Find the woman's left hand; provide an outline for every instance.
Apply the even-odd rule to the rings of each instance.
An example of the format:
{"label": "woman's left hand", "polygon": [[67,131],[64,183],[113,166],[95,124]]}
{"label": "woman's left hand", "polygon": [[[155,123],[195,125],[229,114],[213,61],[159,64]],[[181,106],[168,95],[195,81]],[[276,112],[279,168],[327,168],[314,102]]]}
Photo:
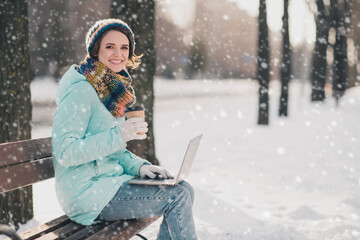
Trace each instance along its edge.
{"label": "woman's left hand", "polygon": [[165,169],[161,167],[153,165],[142,165],[139,170],[139,173],[141,177],[145,177],[154,178],[158,176],[160,178],[166,179],[168,178],[172,178],[173,176]]}

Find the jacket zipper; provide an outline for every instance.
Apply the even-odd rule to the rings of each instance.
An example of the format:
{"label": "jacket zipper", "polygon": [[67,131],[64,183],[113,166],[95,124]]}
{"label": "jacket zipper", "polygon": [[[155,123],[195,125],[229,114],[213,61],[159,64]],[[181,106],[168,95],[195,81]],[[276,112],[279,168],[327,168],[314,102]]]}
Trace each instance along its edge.
{"label": "jacket zipper", "polygon": [[98,174],[98,168],[97,161],[95,161],[95,169],[96,177]]}

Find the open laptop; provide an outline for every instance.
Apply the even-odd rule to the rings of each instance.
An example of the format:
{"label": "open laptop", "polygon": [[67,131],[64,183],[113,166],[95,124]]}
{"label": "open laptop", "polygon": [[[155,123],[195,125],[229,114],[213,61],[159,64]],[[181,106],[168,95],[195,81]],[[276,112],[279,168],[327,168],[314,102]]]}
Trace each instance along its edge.
{"label": "open laptop", "polygon": [[145,178],[140,178],[140,177],[132,179],[128,182],[131,184],[150,185],[176,185],[180,182],[184,180],[189,174],[191,168],[201,140],[203,134],[200,135],[191,139],[188,145],[182,164],[178,173],[174,178],[170,179],[152,179],[147,177]]}

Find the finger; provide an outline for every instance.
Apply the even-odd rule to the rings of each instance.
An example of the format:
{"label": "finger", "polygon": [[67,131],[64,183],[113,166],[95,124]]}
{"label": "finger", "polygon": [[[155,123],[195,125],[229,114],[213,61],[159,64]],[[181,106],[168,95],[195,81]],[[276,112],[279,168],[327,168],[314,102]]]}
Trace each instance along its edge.
{"label": "finger", "polygon": [[124,121],[128,123],[132,123],[136,122],[136,118],[131,118]]}
{"label": "finger", "polygon": [[148,128],[137,128],[136,132],[139,133],[148,132]]}
{"label": "finger", "polygon": [[134,122],[133,125],[134,127],[141,128],[146,128],[148,125],[148,123],[143,121],[144,122]]}
{"label": "finger", "polygon": [[163,168],[163,170],[162,168],[164,175],[163,173],[164,178],[169,178],[171,175],[170,174],[167,170]]}
{"label": "finger", "polygon": [[157,171],[157,168],[154,166],[149,166],[148,173],[148,177],[153,178],[155,178],[157,174],[156,175]]}
{"label": "finger", "polygon": [[167,176],[167,178],[173,178],[173,176],[170,172],[165,169],[164,170]]}
{"label": "finger", "polygon": [[139,140],[141,140],[146,139],[147,135],[145,134],[136,134],[135,136],[134,134],[134,139]]}
{"label": "finger", "polygon": [[137,117],[133,117],[135,118],[131,118],[125,121],[129,121],[129,123],[134,123],[145,122],[143,118]]}
{"label": "finger", "polygon": [[148,176],[150,178],[155,178],[156,176],[157,175],[150,171],[145,175]]}
{"label": "finger", "polygon": [[160,168],[157,168],[156,172],[161,175],[162,178],[168,178],[166,172],[165,173],[164,169]]}

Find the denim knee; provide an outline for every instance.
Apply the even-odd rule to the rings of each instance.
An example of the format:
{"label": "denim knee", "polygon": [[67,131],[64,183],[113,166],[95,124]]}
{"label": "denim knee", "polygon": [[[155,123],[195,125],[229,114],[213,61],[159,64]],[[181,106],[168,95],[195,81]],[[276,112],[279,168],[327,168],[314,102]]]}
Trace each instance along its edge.
{"label": "denim knee", "polygon": [[192,204],[194,201],[194,190],[192,186],[187,182],[186,181],[182,181],[180,184],[180,186],[181,186],[186,189],[189,193],[191,200]]}

